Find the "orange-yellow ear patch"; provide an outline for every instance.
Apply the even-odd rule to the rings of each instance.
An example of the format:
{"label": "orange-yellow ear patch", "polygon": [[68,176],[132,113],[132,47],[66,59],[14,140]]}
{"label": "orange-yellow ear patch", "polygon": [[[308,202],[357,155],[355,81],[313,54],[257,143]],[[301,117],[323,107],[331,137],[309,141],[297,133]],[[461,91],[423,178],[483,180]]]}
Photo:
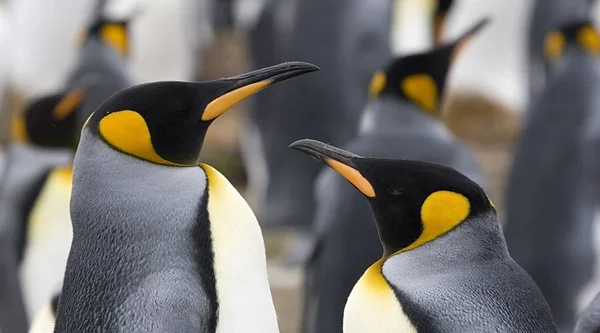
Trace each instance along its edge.
{"label": "orange-yellow ear patch", "polygon": [[577,33],[577,40],[578,44],[595,55],[600,55],[600,37],[597,31],[594,27],[590,25],[586,25],[580,29]]}
{"label": "orange-yellow ear patch", "polygon": [[11,135],[12,139],[17,141],[24,142],[29,142],[29,138],[26,127],[24,116],[21,112],[17,114],[14,114],[11,120]]}
{"label": "orange-yellow ear patch", "polygon": [[128,48],[128,37],[126,29],[123,25],[117,24],[107,24],[102,27],[100,31],[100,36],[102,40],[111,45],[118,51],[122,54],[127,54]]}
{"label": "orange-yellow ear patch", "polygon": [[63,120],[75,111],[83,101],[85,96],[85,91],[81,89],[78,89],[71,92],[61,99],[52,111],[52,117],[57,120]]}
{"label": "orange-yellow ear patch", "polygon": [[564,50],[566,43],[565,36],[561,32],[557,31],[552,31],[547,37],[545,41],[545,55],[548,60],[553,61],[558,60],[561,56]]}
{"label": "orange-yellow ear patch", "polygon": [[216,118],[233,106],[239,102],[265,88],[272,84],[272,80],[266,80],[254,83],[238,88],[223,95],[210,102],[203,112],[201,119],[204,121],[212,120]]}
{"label": "orange-yellow ear patch", "polygon": [[378,96],[381,92],[385,86],[387,80],[386,77],[385,73],[381,72],[382,71],[378,71],[376,72],[375,72],[371,80],[369,88],[369,93],[370,97],[374,98]]}
{"label": "orange-yellow ear patch", "polygon": [[401,251],[408,251],[424,244],[446,233],[451,230],[467,218],[470,212],[470,202],[465,196],[451,191],[437,191],[428,196],[422,205],[421,210],[421,219],[423,227],[423,231],[416,241]]}
{"label": "orange-yellow ear patch", "polygon": [[164,159],[157,154],[154,149],[151,140],[151,134],[144,119],[139,113],[129,110],[114,112],[109,114],[100,120],[99,127],[99,132],[103,139],[112,146],[123,152],[153,163],[171,166],[183,166],[180,164],[174,163]]}
{"label": "orange-yellow ear patch", "polygon": [[345,178],[352,184],[362,193],[366,196],[373,198],[375,197],[375,193],[374,189],[367,179],[362,176],[357,170],[347,165],[331,159],[327,159],[326,162],[330,167],[341,175]]}
{"label": "orange-yellow ear patch", "polygon": [[428,112],[435,114],[438,103],[438,90],[434,79],[429,74],[415,74],[404,78],[401,84],[401,88],[406,96]]}

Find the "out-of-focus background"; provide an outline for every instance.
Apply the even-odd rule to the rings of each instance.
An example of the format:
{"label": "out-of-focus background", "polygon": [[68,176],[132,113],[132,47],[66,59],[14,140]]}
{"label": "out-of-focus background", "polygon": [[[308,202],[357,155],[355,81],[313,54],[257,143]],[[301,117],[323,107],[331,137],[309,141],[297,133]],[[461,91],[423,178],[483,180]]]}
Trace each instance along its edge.
{"label": "out-of-focus background", "polygon": [[[323,19],[313,15],[331,15],[331,21],[344,26],[335,28],[338,34],[353,34],[354,23],[337,21],[336,6],[347,13],[361,1],[364,8],[356,21],[358,26],[361,17],[368,21],[371,0],[120,0],[108,0],[107,11],[118,17],[137,10],[137,17],[132,23],[130,68],[136,83],[163,80],[209,80],[242,73],[256,68],[285,61],[312,61],[327,73],[328,68],[351,58],[352,49],[343,50],[344,43],[331,42],[329,26],[321,26]],[[456,0],[443,33],[443,40],[454,39],[483,16],[492,17],[491,24],[476,37],[453,66],[449,77],[443,111],[443,120],[457,137],[472,149],[488,183],[489,194],[503,218],[504,214],[504,190],[511,156],[522,126],[522,115],[528,102],[529,84],[527,64],[527,39],[534,0]],[[59,89],[76,60],[78,46],[75,42],[78,31],[87,23],[97,0],[0,0],[0,90],[1,96],[0,143],[8,144],[10,117],[30,100]],[[280,212],[267,208],[270,174],[264,158],[254,156],[259,149],[252,134],[251,117],[262,118],[248,110],[250,105],[260,105],[284,116],[293,103],[276,102],[280,95],[291,93],[282,85],[260,93],[263,99],[253,98],[221,116],[210,128],[203,151],[203,161],[216,167],[245,195],[260,221],[269,220],[263,227],[269,262],[269,273],[282,333],[299,333],[301,306],[302,266],[287,264],[287,252],[307,226],[300,221],[270,221]],[[391,0],[393,10],[389,39],[390,51],[397,55],[427,50],[432,47],[429,35],[432,0]],[[318,63],[317,59],[296,58],[287,55],[311,55],[310,47],[336,47],[337,61]],[[282,152],[278,159],[295,159],[297,153],[286,148],[292,141],[267,143]],[[318,86],[322,94],[339,90],[340,81],[330,80]],[[590,292],[582,294],[580,304],[586,305],[596,290],[590,283]],[[363,58],[353,58],[354,63],[343,68],[360,68]],[[302,35],[301,29],[312,29],[314,36]],[[321,39],[321,43],[306,43],[310,38]],[[327,114],[330,110],[324,109],[310,114]],[[310,120],[318,127],[320,116]],[[28,307],[30,318],[37,309]],[[332,99],[341,98],[345,95],[333,94]],[[362,87],[366,95],[368,85]],[[276,122],[266,126],[277,126]]]}

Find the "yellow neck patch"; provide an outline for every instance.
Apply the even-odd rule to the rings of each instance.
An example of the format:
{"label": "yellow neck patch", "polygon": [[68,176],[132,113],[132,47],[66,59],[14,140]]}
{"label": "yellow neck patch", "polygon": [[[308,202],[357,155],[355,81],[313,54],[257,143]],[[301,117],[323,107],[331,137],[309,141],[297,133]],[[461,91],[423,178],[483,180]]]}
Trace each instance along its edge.
{"label": "yellow neck patch", "polygon": [[377,71],[373,76],[370,83],[369,90],[369,95],[372,99],[373,98],[377,97],[381,92],[385,86],[387,79],[386,81],[386,76],[383,72],[379,71]]}
{"label": "yellow neck patch", "polygon": [[406,96],[428,112],[432,114],[435,114],[438,101],[438,93],[437,86],[433,78],[427,74],[417,74],[405,77],[401,84],[401,88]]}
{"label": "yellow neck patch", "polygon": [[545,55],[548,60],[553,61],[557,61],[561,56],[564,50],[566,43],[565,36],[561,32],[557,31],[552,31],[548,36],[545,41]]}
{"label": "yellow neck patch", "polygon": [[362,279],[365,284],[368,285],[368,290],[374,293],[383,293],[389,291],[389,286],[382,273],[382,267],[385,260],[382,258],[376,262],[367,269],[363,275]]}
{"label": "yellow neck patch", "polygon": [[59,120],[63,120],[75,111],[79,105],[84,101],[85,93],[82,89],[78,89],[71,92],[61,99],[52,111],[52,115],[54,119]]}
{"label": "yellow neck patch", "polygon": [[465,196],[451,191],[438,191],[429,195],[421,207],[421,219],[423,226],[423,232],[417,240],[407,247],[397,252],[398,253],[408,251],[429,242],[453,229],[459,224],[466,219],[470,212],[470,202]]}
{"label": "yellow neck patch", "polygon": [[372,186],[367,179],[362,176],[359,171],[351,167],[337,161],[331,159],[327,159],[326,162],[330,167],[341,175],[345,178],[351,183],[361,192],[368,197],[375,198],[375,192]]}
{"label": "yellow neck patch", "polygon": [[233,106],[244,99],[267,87],[272,84],[272,80],[266,80],[254,83],[239,88],[229,92],[215,99],[208,104],[203,113],[201,119],[204,121],[209,121],[216,118]]}
{"label": "yellow neck patch", "polygon": [[27,132],[26,125],[23,114],[20,112],[12,116],[11,123],[11,135],[12,139],[21,142],[26,143],[30,141],[29,137]]}
{"label": "yellow neck patch", "polygon": [[100,30],[100,35],[101,39],[115,49],[122,55],[126,55],[128,52],[128,37],[126,29],[123,25],[117,24],[105,24]]}
{"label": "yellow neck patch", "polygon": [[104,117],[100,121],[98,130],[103,139],[111,145],[121,151],[150,162],[163,165],[174,166],[184,166],[184,165],[171,162],[160,157],[155,151],[152,144],[150,132],[144,119],[139,113],[129,110],[114,112]]}
{"label": "yellow neck patch", "polygon": [[588,25],[581,28],[577,33],[577,41],[579,45],[590,52],[596,56],[600,54],[600,37],[598,33],[595,28],[590,25]]}

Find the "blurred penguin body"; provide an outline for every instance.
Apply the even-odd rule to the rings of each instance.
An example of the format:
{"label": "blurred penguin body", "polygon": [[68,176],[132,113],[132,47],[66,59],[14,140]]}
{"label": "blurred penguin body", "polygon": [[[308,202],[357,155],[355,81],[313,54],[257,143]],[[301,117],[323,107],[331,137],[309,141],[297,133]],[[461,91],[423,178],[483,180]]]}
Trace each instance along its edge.
{"label": "blurred penguin body", "polygon": [[72,239],[72,229],[69,208],[69,204],[72,186],[72,170],[70,164],[62,167],[55,168],[49,172],[30,212],[26,228],[26,249],[20,267],[24,299],[27,305],[28,313],[31,318],[59,291],[61,287]]}
{"label": "blurred penguin body", "polygon": [[[510,251],[516,261],[532,276],[546,297],[561,332],[570,332],[575,323],[577,295],[592,277],[595,260],[593,230],[596,202],[593,185],[594,170],[592,142],[597,139],[599,133],[592,133],[587,129],[600,119],[596,116],[600,103],[597,92],[600,88],[600,63],[597,58],[600,47],[600,39],[595,29],[588,23],[577,22],[566,26],[548,35],[546,52],[549,57],[549,78],[547,86],[528,111],[528,118],[515,155],[506,195],[507,205],[507,224],[505,234]],[[579,44],[586,40],[592,44]]]}
{"label": "blurred penguin body", "polygon": [[[128,20],[114,20],[106,18],[102,13],[104,2],[99,0],[95,15],[87,26],[85,38],[81,47],[78,61],[67,82],[68,91],[46,99],[56,101],[52,108],[38,109],[36,114],[30,110],[24,117],[31,136],[38,135],[46,130],[42,126],[50,126],[46,131],[57,129],[51,133],[46,133],[47,137],[38,139],[36,143],[41,146],[48,146],[55,140],[55,147],[70,148],[74,151],[79,139],[80,130],[83,124],[97,107],[114,93],[131,85],[125,62],[129,49]],[[29,214],[29,218],[26,228],[25,255],[21,264],[21,272],[25,299],[30,317],[35,314],[48,302],[53,294],[60,290],[72,238],[72,230],[69,209],[72,181],[71,165],[54,168],[50,173]],[[61,120],[47,118],[47,123],[42,123],[42,112],[51,113]]]}
{"label": "blurred penguin body", "polygon": [[[300,58],[317,63],[324,69],[318,80],[303,78],[281,88],[275,97],[273,109],[285,111],[267,113],[265,119],[256,120],[263,128],[259,129],[266,161],[269,178],[265,200],[263,224],[267,226],[287,226],[308,228],[313,218],[315,206],[313,190],[319,168],[289,152],[281,142],[289,142],[307,136],[316,137],[326,141],[341,144],[356,135],[361,111],[367,97],[366,90],[371,74],[390,58],[389,37],[392,5],[390,0],[365,1],[315,0],[301,0],[297,5],[289,43],[283,51],[285,58]],[[288,190],[294,188],[293,193]]]}
{"label": "blurred penguin body", "polygon": [[596,296],[580,315],[574,330],[573,333],[596,333],[600,331],[600,294],[597,294]]}
{"label": "blurred penguin body", "polygon": [[51,169],[57,165],[63,164],[69,161],[71,154],[68,150],[60,151],[50,151],[34,147],[25,143],[13,142],[7,148],[6,164],[3,171],[0,187],[0,245],[2,249],[0,263],[0,328],[6,332],[22,332],[27,330],[27,311],[22,292],[21,281],[19,277],[19,267],[25,251],[26,229],[30,213]]}
{"label": "blurred penguin body", "polygon": [[[483,184],[483,179],[470,151],[455,139],[438,117],[444,92],[445,79],[451,64],[450,57],[456,46],[474,33],[481,25],[471,30],[456,42],[427,53],[411,55],[391,61],[386,70],[375,74],[371,86],[372,99],[366,106],[358,136],[346,145],[346,149],[362,155],[386,158],[419,160],[453,167],[462,172],[479,184]],[[330,169],[323,169],[319,175],[315,189],[317,212],[313,228],[315,243],[313,251],[309,257],[307,278],[305,282],[304,333],[331,332],[341,332],[344,306],[352,288],[368,267],[381,256],[381,248],[371,211],[364,199],[350,184]],[[423,99],[411,94],[412,89],[406,86],[407,82],[423,80],[425,74],[433,83],[434,94]],[[425,85],[418,88],[427,91],[431,86]]]}
{"label": "blurred penguin body", "polygon": [[452,168],[425,162],[402,159],[368,158],[313,140],[306,139],[295,142],[290,147],[301,151],[329,166],[353,185],[370,205],[384,255],[368,268],[352,289],[344,309],[343,322],[343,333],[385,332],[555,332],[549,309],[535,283],[527,275],[509,256],[493,204],[479,185]]}
{"label": "blurred penguin body", "polygon": [[54,328],[56,315],[58,304],[58,299],[59,295],[58,294],[53,297],[51,301],[44,306],[36,315],[29,329],[28,333],[54,333]]}
{"label": "blurred penguin body", "polygon": [[180,82],[154,82],[124,89],[111,97],[97,109],[84,126],[74,163],[73,186],[71,209],[74,236],[57,313],[55,332],[85,332],[101,328],[107,332],[256,332],[275,333],[279,331],[267,277],[265,251],[259,224],[247,204],[231,184],[215,169],[198,161],[206,132],[212,121],[233,105],[256,92],[280,81],[318,69],[315,65],[303,63],[285,63],[218,81],[196,83]]}

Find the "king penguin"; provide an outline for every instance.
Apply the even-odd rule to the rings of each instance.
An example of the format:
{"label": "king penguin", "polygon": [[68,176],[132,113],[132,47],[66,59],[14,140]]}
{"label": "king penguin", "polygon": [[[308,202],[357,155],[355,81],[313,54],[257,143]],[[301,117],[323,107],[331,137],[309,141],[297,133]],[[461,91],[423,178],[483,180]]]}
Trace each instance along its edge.
{"label": "king penguin", "polygon": [[[454,167],[482,185],[483,179],[470,151],[453,137],[440,118],[447,74],[460,49],[484,26],[486,21],[482,21],[453,42],[430,51],[397,58],[389,62],[385,69],[374,74],[369,93],[371,97],[365,108],[358,136],[346,144],[345,148],[360,154],[390,158],[405,158],[430,162]],[[381,249],[370,209],[360,194],[352,190],[351,186],[329,169],[323,169],[317,179],[315,190],[317,205],[316,215],[312,232],[314,241],[307,257],[304,290],[303,333],[327,332],[331,333],[342,332],[343,309],[352,288],[364,272],[380,255]]]}
{"label": "king penguin", "polygon": [[283,80],[319,69],[314,65],[298,62],[290,62],[217,81],[198,83],[176,82],[156,82],[139,85],[120,91],[102,104],[84,125],[74,162],[71,207],[73,239],[57,311],[55,333],[99,331],[116,332],[279,332],[267,276],[265,251],[259,224],[247,204],[226,178],[213,168],[198,161],[206,131],[214,119],[238,102],[258,91]]}
{"label": "king penguin", "polygon": [[600,89],[600,36],[589,20],[569,22],[550,32],[546,39],[545,53],[548,70],[548,85],[528,111],[528,118],[514,157],[506,191],[507,211],[506,240],[512,256],[536,281],[548,301],[560,332],[571,332],[576,319],[576,304],[578,295],[593,276],[595,259],[594,232],[594,220],[597,200],[594,191],[593,180],[595,176],[594,166],[593,143],[600,133],[591,131],[589,126],[600,123],[597,115],[600,105],[597,93]]}
{"label": "king penguin", "polygon": [[442,333],[465,332],[504,332],[541,333],[556,332],[548,306],[534,282],[512,259],[507,250],[495,209],[482,188],[467,177],[450,167],[419,161],[394,159],[366,158],[315,140],[304,139],[293,143],[290,147],[301,151],[330,167],[349,181],[369,201],[383,250],[383,256],[365,271],[350,293],[344,310],[343,329],[344,333],[383,332],[433,332]]}
{"label": "king penguin", "polygon": [[527,45],[529,76],[529,97],[532,102],[536,100],[543,91],[546,83],[546,79],[544,45],[547,35],[555,28],[559,25],[569,21],[588,18],[597,0],[533,0],[532,8],[529,20],[529,29]]}

